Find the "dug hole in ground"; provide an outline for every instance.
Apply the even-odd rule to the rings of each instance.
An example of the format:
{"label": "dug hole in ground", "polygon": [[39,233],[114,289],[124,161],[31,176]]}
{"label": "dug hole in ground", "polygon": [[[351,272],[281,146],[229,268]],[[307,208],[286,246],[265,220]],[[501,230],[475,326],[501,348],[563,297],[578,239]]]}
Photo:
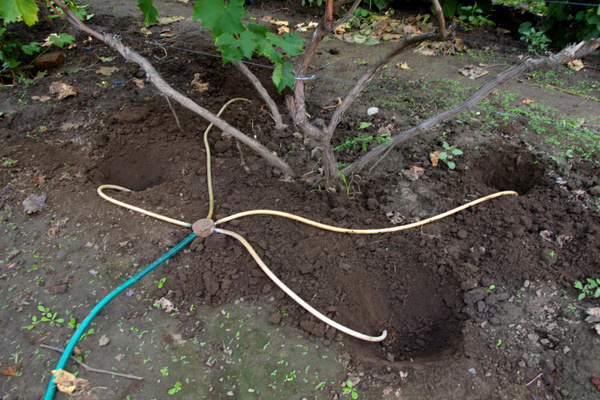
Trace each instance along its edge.
{"label": "dug hole in ground", "polygon": [[[343,235],[273,216],[253,216],[232,221],[223,227],[243,235],[277,276],[317,310],[348,327],[373,335],[389,332],[383,343],[368,343],[343,335],[320,322],[290,299],[267,278],[241,244],[228,236],[215,234],[194,242],[111,302],[92,323],[75,351],[85,364],[110,373],[90,372],[72,360],[66,369],[89,382],[76,392],[79,398],[150,399],[172,398],[309,399],[350,398],[352,390],[364,399],[588,399],[600,397],[593,376],[600,375],[600,344],[586,311],[598,305],[592,297],[579,300],[574,281],[599,278],[600,246],[598,151],[565,155],[566,149],[581,146],[581,138],[550,125],[541,133],[531,121],[472,113],[398,147],[371,172],[351,182],[347,194],[312,190],[302,180],[288,181],[251,152],[243,149],[244,168],[237,145],[218,130],[210,131],[216,219],[252,209],[275,209],[339,227],[373,229],[425,219],[499,190],[516,190],[520,195],[500,197],[414,230],[370,236]],[[66,51],[69,61],[32,85],[17,84],[2,90],[0,204],[1,222],[0,303],[0,379],[3,399],[41,399],[60,354],[46,346],[61,349],[98,301],[192,233],[188,230],[107,203],[95,193],[99,184],[128,186],[134,193],[109,193],[122,201],[190,223],[205,217],[208,209],[206,157],[201,138],[208,122],[174,104],[181,130],[166,99],[150,85],[139,87],[132,78],[143,78],[137,66],[124,62],[104,44],[75,33],[78,47]],[[255,137],[293,165],[310,171],[310,148],[291,128],[274,136],[274,124],[253,89],[235,69],[216,58],[169,49],[132,41],[127,43],[148,58],[168,82],[215,114],[231,98],[248,97],[252,102],[231,104],[222,118]],[[427,56],[409,51],[403,59],[413,70],[389,69],[371,85],[397,90],[394,75],[403,80],[402,89],[423,93],[450,79],[462,91],[480,85],[457,72],[468,63],[514,64],[519,54],[504,49],[472,46],[470,54]],[[404,129],[434,113],[437,104],[367,89],[340,126],[339,141],[356,136],[361,122]],[[526,98],[560,115],[584,118],[590,131],[598,131],[597,101],[534,85],[525,77],[501,87],[498,95],[519,107]],[[313,63],[321,76],[352,82],[363,67],[383,54],[387,45],[367,46],[334,39],[324,42]],[[141,39],[140,18],[133,4],[92,2],[90,25]],[[331,80],[307,83],[309,114],[326,116],[346,88]],[[175,34],[170,45],[215,54],[214,47],[190,20],[167,25]],[[248,14],[259,19],[266,14],[295,23],[313,21],[316,9],[265,3],[253,7]],[[462,149],[454,170],[430,166],[429,153],[442,149],[443,141]],[[599,70],[589,67],[575,74],[564,68],[553,72],[571,89],[600,80]],[[40,102],[53,82],[61,80],[80,89],[76,96]],[[515,44],[509,36],[493,31],[460,32],[468,40],[483,36],[502,45]],[[189,16],[191,5],[163,3],[161,14]],[[109,76],[98,74],[97,55],[116,57],[108,65],[119,69]],[[283,99],[270,86],[270,70],[255,69],[284,111]],[[199,72],[208,91],[199,94],[190,83]],[[339,158],[357,158],[362,149],[345,149]],[[381,112],[368,117],[365,110],[377,105]],[[424,169],[417,179],[409,170],[414,166]],[[599,99],[598,87],[585,93]]]}

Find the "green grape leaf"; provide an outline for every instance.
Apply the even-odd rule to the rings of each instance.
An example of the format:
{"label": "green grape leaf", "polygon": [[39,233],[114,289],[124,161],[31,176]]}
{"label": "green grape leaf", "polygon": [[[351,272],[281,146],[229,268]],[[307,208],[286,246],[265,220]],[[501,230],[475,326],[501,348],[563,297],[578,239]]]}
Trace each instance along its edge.
{"label": "green grape leaf", "polygon": [[21,18],[29,26],[34,25],[38,20],[37,11],[38,13],[38,6],[35,0],[2,0],[0,3],[0,17],[4,22],[6,24],[17,21]]}
{"label": "green grape leaf", "polygon": [[246,58],[250,59],[252,56],[258,44],[255,36],[252,32],[246,31],[240,34],[237,38],[230,34],[225,33],[216,39],[216,43],[219,47],[219,50],[224,57],[231,58],[229,59],[224,59],[224,64],[228,62],[234,62]]}
{"label": "green grape leaf", "polygon": [[192,20],[202,20],[202,27],[211,29],[213,38],[219,38],[223,33],[240,34],[246,30],[241,20],[245,12],[243,5],[245,0],[231,0],[227,2],[223,0],[198,0],[193,7],[193,15]]}
{"label": "green grape leaf", "polygon": [[247,26],[248,30],[254,33],[258,36],[264,38],[265,38],[270,31],[264,26],[256,24],[250,23]]}
{"label": "green grape leaf", "polygon": [[147,25],[151,25],[157,23],[158,16],[159,14],[158,10],[154,6],[152,0],[137,0],[138,7],[142,12],[144,16],[144,21]]}
{"label": "green grape leaf", "polygon": [[64,33],[63,33],[59,35],[57,34],[52,34],[48,37],[47,41],[56,46],[60,48],[64,47],[65,44],[71,44],[75,39],[74,37],[68,34]]}
{"label": "green grape leaf", "polygon": [[273,33],[269,32],[267,36],[271,41],[274,45],[280,48],[289,55],[296,55],[302,52],[303,39],[301,39],[297,31],[292,34],[284,33],[281,37]]}
{"label": "green grape leaf", "polygon": [[293,71],[293,66],[288,62],[281,63],[276,63],[272,79],[276,87],[280,93],[284,88],[289,87],[289,88],[293,87],[295,81],[295,77]]}
{"label": "green grape leaf", "polygon": [[257,50],[258,55],[261,55],[266,57],[270,60],[275,63],[279,63],[283,62],[283,57],[273,46],[269,40],[265,38],[258,41],[257,46]]}
{"label": "green grape leaf", "polygon": [[32,42],[28,45],[25,45],[21,48],[24,53],[28,55],[31,55],[40,51],[40,47],[41,43],[37,42]]}

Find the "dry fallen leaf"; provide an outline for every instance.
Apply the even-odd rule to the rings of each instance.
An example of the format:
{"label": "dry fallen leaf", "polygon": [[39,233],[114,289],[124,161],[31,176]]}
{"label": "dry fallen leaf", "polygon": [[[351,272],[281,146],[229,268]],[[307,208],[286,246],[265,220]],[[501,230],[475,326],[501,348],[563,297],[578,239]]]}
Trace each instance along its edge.
{"label": "dry fallen leaf", "polygon": [[463,68],[459,69],[459,72],[463,75],[467,77],[472,80],[476,79],[485,75],[489,73],[489,71],[484,68],[479,66],[469,65]]}
{"label": "dry fallen leaf", "polygon": [[407,64],[406,62],[399,62],[401,63],[397,63],[396,66],[397,68],[405,70],[411,70],[411,69]]}
{"label": "dry fallen leaf", "polygon": [[61,100],[67,97],[77,95],[80,91],[80,90],[62,81],[56,81],[51,84],[48,91],[52,94],[58,94],[57,100]]}
{"label": "dry fallen leaf", "polygon": [[173,16],[169,17],[164,17],[158,18],[158,24],[161,25],[165,25],[180,21],[185,20],[186,18],[182,16]]}
{"label": "dry fallen leaf", "polygon": [[310,22],[307,24],[303,22],[298,24],[297,24],[293,27],[297,28],[295,29],[301,32],[305,32],[309,29],[313,29],[317,27],[315,26],[318,26],[318,23],[314,22]]}
{"label": "dry fallen leaf", "polygon": [[392,133],[394,128],[394,125],[391,123],[384,127],[383,126],[378,129],[378,134],[381,136],[391,136]]}
{"label": "dry fallen leaf", "polygon": [[54,382],[56,383],[58,390],[64,393],[71,395],[76,391],[85,389],[89,386],[89,382],[86,379],[78,378],[62,369],[58,370],[52,370],[52,374],[54,375]]}
{"label": "dry fallen leaf", "polygon": [[593,375],[592,374],[590,381],[593,385],[595,385],[600,391],[600,380]]}
{"label": "dry fallen leaf", "polygon": [[415,52],[419,52],[421,54],[425,56],[435,56],[437,51],[423,48],[418,48],[420,49],[415,50]]}
{"label": "dry fallen leaf", "polygon": [[178,309],[174,306],[172,302],[164,297],[162,297],[154,303],[157,307],[158,306],[164,310],[165,312],[170,313],[174,311],[178,311]]}
{"label": "dry fallen leaf", "polygon": [[40,172],[36,172],[38,173],[35,173],[32,179],[32,182],[34,186],[40,186],[44,184],[45,183],[45,179],[43,175],[42,176]]}
{"label": "dry fallen leaf", "polygon": [[290,28],[287,26],[279,26],[278,30],[278,34],[281,35],[285,34],[283,33],[288,33],[290,32]]}
{"label": "dry fallen leaf", "polygon": [[32,214],[38,211],[45,206],[46,196],[44,195],[37,196],[32,194],[27,197],[22,203],[24,207],[24,212],[28,214]]}
{"label": "dry fallen leaf", "polygon": [[347,27],[343,24],[341,25],[340,25],[334,29],[334,34],[337,35],[341,35],[347,32]]}
{"label": "dry fallen leaf", "polygon": [[208,82],[205,83],[201,81],[199,73],[196,73],[190,85],[195,87],[198,93],[202,93],[208,90],[209,86]]}
{"label": "dry fallen leaf", "polygon": [[406,170],[402,170],[401,173],[405,178],[411,181],[415,181],[418,180],[424,173],[426,171],[422,168],[415,165],[412,165],[410,169]]}
{"label": "dry fallen leaf", "polygon": [[437,166],[440,160],[440,155],[441,151],[438,150],[429,154],[429,156],[431,163],[432,166],[435,167]]}
{"label": "dry fallen leaf", "polygon": [[568,63],[568,67],[572,70],[577,71],[575,72],[579,71],[584,68],[584,65],[582,61],[578,59],[574,60],[573,60]]}
{"label": "dry fallen leaf", "polygon": [[177,36],[177,34],[173,31],[169,29],[168,29],[161,31],[160,36],[160,37],[167,38],[171,38]]}
{"label": "dry fallen leaf", "polygon": [[530,99],[524,99],[522,102],[522,103],[527,104],[535,103],[534,102],[534,100]]}
{"label": "dry fallen leaf", "polygon": [[142,27],[140,30],[140,31],[144,36],[148,36],[152,35],[152,34],[151,30],[145,27]]}
{"label": "dry fallen leaf", "polygon": [[489,93],[492,95],[498,95],[499,92],[498,89],[494,89]]}
{"label": "dry fallen leaf", "polygon": [[269,21],[269,22],[275,25],[282,26],[289,26],[289,21],[279,20],[275,20],[273,19]]}
{"label": "dry fallen leaf", "polygon": [[31,98],[34,100],[38,100],[43,103],[48,101],[52,99],[50,98],[52,97],[45,95],[41,96],[32,96]]}
{"label": "dry fallen leaf", "polygon": [[100,74],[106,76],[110,76],[114,73],[120,69],[116,67],[110,67],[102,66],[95,72],[98,74]]}
{"label": "dry fallen leaf", "polygon": [[589,316],[586,318],[586,322],[591,323],[596,323],[600,322],[600,307],[597,307],[586,310],[586,312]]}
{"label": "dry fallen leaf", "polygon": [[15,376],[17,372],[17,367],[19,366],[8,366],[0,370],[0,374],[6,376]]}
{"label": "dry fallen leaf", "polygon": [[145,84],[144,80],[139,78],[135,78],[135,76],[132,80],[138,88],[144,88]]}

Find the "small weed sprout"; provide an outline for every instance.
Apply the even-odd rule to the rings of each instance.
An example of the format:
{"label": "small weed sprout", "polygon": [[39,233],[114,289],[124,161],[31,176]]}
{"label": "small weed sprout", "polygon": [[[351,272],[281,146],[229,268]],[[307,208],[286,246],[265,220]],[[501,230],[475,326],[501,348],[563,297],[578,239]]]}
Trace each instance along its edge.
{"label": "small weed sprout", "polygon": [[168,394],[171,395],[173,395],[177,393],[182,389],[182,385],[181,382],[177,381],[172,388],[168,390]]}
{"label": "small weed sprout", "polygon": [[358,393],[351,380],[347,380],[346,383],[346,387],[345,387],[341,390],[344,392],[350,393],[351,398],[354,399],[358,399],[359,396]]}
{"label": "small weed sprout", "polygon": [[160,371],[161,374],[166,377],[169,376],[169,371],[168,367],[163,367]]}
{"label": "small weed sprout", "polygon": [[349,196],[350,192],[350,188],[351,186],[349,182],[347,180],[345,176],[341,170],[339,173],[339,174],[342,181],[346,189],[346,195]]}
{"label": "small weed sprout", "polygon": [[8,167],[12,167],[18,163],[18,161],[13,159],[9,157],[10,158],[5,159],[3,163],[3,166]]}
{"label": "small weed sprout", "polygon": [[492,284],[492,285],[489,286],[486,291],[488,292],[486,293],[489,293],[493,291],[496,287],[496,286]]}
{"label": "small weed sprout", "polygon": [[164,277],[159,281],[158,282],[158,289],[162,289],[167,279],[168,278]]}
{"label": "small weed sprout", "polygon": [[32,322],[29,326],[25,327],[29,330],[33,329],[36,325],[42,322],[48,322],[52,327],[56,324],[61,324],[64,322],[64,318],[58,318],[58,313],[56,312],[52,313],[50,309],[45,307],[41,305],[38,305],[38,310],[42,313],[40,317],[32,316]]}
{"label": "small weed sprout", "polygon": [[456,168],[456,164],[451,160],[456,156],[463,154],[462,150],[458,149],[456,145],[451,146],[446,142],[444,140],[443,145],[444,151],[440,152],[439,156],[441,161],[443,161],[447,165],[449,169],[453,170]]}
{"label": "small weed sprout", "polygon": [[574,287],[582,292],[578,295],[578,300],[582,300],[586,297],[591,297],[596,298],[600,297],[600,278],[595,279],[587,278],[585,284],[578,280],[574,281]]}
{"label": "small weed sprout", "polygon": [[68,323],[68,327],[71,329],[77,329],[79,325],[77,323],[75,318],[71,318],[69,322]]}

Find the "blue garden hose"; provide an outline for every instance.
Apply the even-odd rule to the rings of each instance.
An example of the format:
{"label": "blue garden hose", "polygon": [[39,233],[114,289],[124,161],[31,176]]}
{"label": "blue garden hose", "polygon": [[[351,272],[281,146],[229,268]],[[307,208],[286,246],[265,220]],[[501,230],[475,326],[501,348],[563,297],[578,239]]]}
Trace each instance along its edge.
{"label": "blue garden hose", "polygon": [[[128,280],[108,295],[97,304],[90,313],[81,323],[79,327],[70,340],[56,366],[55,370],[63,369],[66,365],[76,345],[83,335],[92,321],[100,312],[105,306],[117,296],[161,264],[166,261],[193,241],[197,236],[194,232],[182,241],[156,261]],[[53,400],[57,387],[54,381],[54,376],[52,376],[44,398],[44,400]]]}

